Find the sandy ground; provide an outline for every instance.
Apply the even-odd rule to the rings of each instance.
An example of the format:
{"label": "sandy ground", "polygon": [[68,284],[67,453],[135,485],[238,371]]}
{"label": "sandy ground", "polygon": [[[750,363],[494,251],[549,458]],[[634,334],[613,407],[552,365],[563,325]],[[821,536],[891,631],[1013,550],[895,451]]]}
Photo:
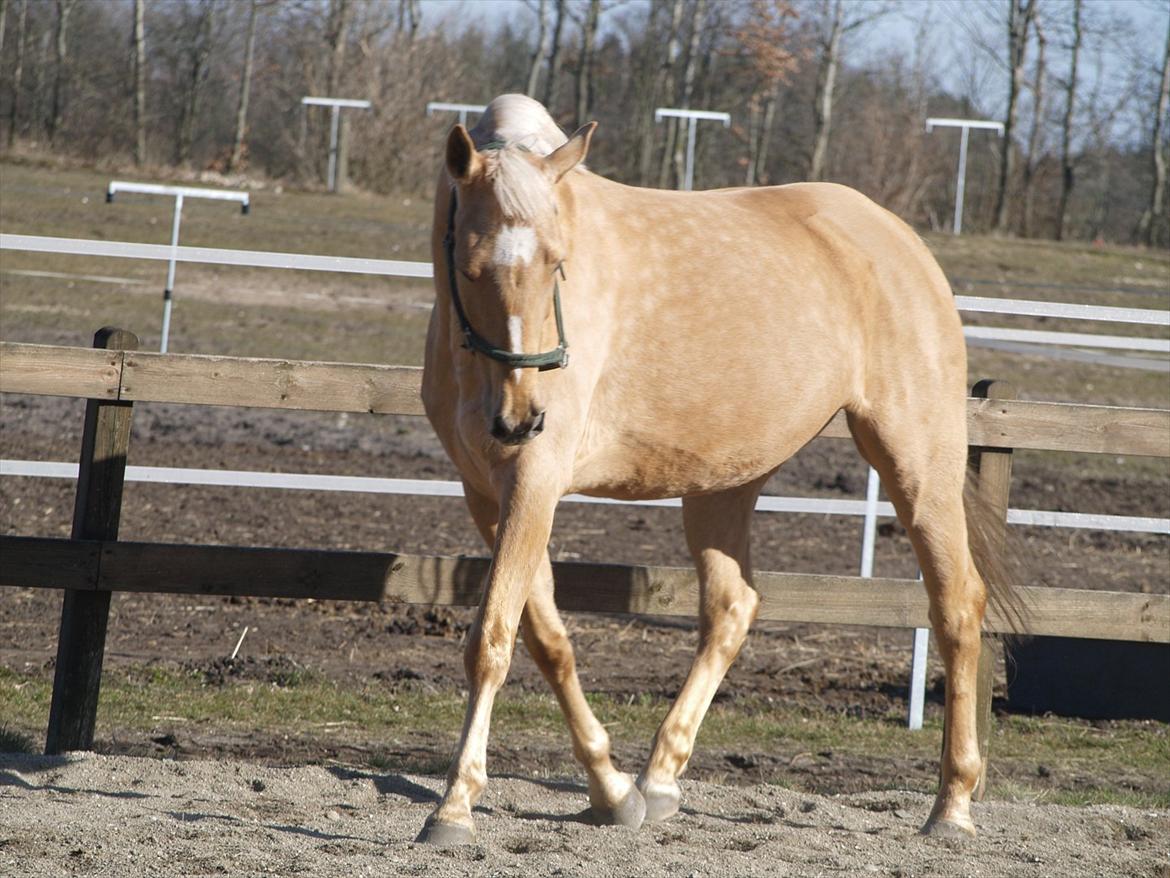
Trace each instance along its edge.
{"label": "sandy ground", "polygon": [[588,805],[583,788],[572,782],[494,779],[478,810],[478,844],[448,851],[412,843],[440,788],[439,778],[361,772],[338,766],[279,768],[232,762],[178,761],[78,754],[66,757],[0,756],[0,874],[31,878],[238,875],[326,876],[397,875],[464,876],[743,876],[888,875],[1165,876],[1170,868],[1170,811],[1104,806],[1073,808],[1051,805],[991,803],[977,809],[980,838],[962,843],[918,837],[916,831],[930,800],[917,793],[890,791],[827,798],[787,791],[775,786],[734,787],[685,782],[683,812],[673,820],[634,831],[589,825],[581,810]]}

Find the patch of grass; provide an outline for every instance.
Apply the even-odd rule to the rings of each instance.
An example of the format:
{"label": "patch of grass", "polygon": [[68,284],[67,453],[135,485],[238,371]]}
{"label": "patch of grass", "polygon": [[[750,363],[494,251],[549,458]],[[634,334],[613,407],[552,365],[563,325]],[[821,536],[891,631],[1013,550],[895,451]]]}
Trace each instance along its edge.
{"label": "patch of grass", "polygon": [[0,725],[0,753],[34,753],[39,749],[31,735]]}
{"label": "patch of grass", "polygon": [[[266,734],[354,745],[373,769],[444,772],[450,743],[459,735],[466,697],[458,691],[394,690],[375,684],[348,688],[309,672],[291,684],[236,679],[210,686],[198,671],[139,666],[106,670],[98,719],[98,737],[157,731],[161,719],[177,734]],[[1170,808],[1170,784],[1164,770],[1170,762],[1170,726],[1151,722],[1088,723],[1054,718],[1010,716],[997,720],[991,747],[991,797],[1076,804],[1117,803]],[[798,761],[844,761],[844,765],[877,763],[877,776],[862,779],[866,789],[881,783],[881,772],[897,772],[896,786],[932,789],[941,733],[940,720],[928,717],[924,732],[908,733],[899,714],[859,718],[842,713],[811,711],[749,697],[714,705],[702,727],[697,744],[699,752],[790,754],[791,763],[771,768],[761,779],[801,787],[816,781],[792,768]],[[493,747],[558,748],[556,770],[570,771],[563,719],[553,696],[507,687],[497,699],[492,726]],[[0,668],[0,698],[11,732],[28,740],[43,727],[52,690],[49,675],[23,676]],[[669,704],[661,698],[617,699],[593,693],[589,702],[616,742],[650,741]],[[400,750],[387,750],[385,741],[403,745]]]}

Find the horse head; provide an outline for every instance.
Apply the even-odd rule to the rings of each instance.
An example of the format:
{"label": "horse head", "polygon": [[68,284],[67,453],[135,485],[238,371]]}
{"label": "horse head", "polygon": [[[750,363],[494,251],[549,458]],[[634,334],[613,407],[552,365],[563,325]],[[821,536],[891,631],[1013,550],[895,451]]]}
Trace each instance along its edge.
{"label": "horse head", "polygon": [[495,140],[478,145],[464,126],[456,124],[446,142],[445,163],[453,187],[444,246],[449,292],[463,350],[455,350],[452,355],[472,357],[471,369],[481,384],[490,435],[501,444],[518,445],[534,439],[544,429],[545,407],[541,397],[540,372],[568,366],[567,344],[561,315],[558,273],[563,277],[569,254],[558,211],[558,189],[563,178],[585,158],[596,123],[589,123],[551,153],[542,156],[518,143]]}

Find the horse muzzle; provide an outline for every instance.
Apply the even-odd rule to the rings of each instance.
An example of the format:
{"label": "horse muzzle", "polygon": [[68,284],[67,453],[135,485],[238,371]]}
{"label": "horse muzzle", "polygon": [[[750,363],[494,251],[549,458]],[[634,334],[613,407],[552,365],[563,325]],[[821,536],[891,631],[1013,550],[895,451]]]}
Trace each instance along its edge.
{"label": "horse muzzle", "polygon": [[540,435],[544,428],[545,418],[545,412],[541,411],[527,419],[516,423],[502,415],[496,415],[491,426],[490,433],[494,439],[504,445],[520,445],[528,442]]}

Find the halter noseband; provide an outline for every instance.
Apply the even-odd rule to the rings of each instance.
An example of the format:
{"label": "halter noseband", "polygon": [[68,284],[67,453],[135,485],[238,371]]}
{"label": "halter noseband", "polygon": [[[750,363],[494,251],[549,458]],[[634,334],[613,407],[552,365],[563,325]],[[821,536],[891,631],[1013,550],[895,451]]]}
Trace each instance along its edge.
{"label": "halter noseband", "polygon": [[[452,188],[447,229],[443,242],[447,266],[450,294],[465,339],[464,348],[482,353],[492,359],[514,368],[535,368],[541,371],[568,367],[569,359],[563,324],[559,285],[554,276],[553,302],[558,339],[557,347],[546,352],[530,354],[516,353],[494,346],[474,330],[464,310],[458,290],[454,253],[455,249],[454,223],[457,206],[456,190]],[[503,148],[503,142],[496,141],[485,145],[479,150]],[[557,269],[564,278],[563,265],[558,264]]]}

